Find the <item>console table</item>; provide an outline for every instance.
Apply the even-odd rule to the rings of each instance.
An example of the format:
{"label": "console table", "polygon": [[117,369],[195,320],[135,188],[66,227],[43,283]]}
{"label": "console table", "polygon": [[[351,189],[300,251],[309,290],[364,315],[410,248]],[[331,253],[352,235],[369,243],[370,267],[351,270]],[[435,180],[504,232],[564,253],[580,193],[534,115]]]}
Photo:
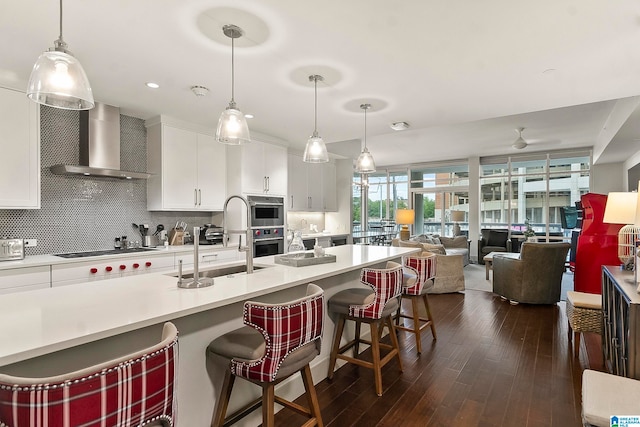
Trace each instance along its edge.
{"label": "console table", "polygon": [[602,344],[604,361],[607,369],[610,373],[631,378],[640,379],[640,294],[636,291],[637,286],[633,282],[633,272],[622,271],[618,266],[602,266],[602,294],[603,326]]}

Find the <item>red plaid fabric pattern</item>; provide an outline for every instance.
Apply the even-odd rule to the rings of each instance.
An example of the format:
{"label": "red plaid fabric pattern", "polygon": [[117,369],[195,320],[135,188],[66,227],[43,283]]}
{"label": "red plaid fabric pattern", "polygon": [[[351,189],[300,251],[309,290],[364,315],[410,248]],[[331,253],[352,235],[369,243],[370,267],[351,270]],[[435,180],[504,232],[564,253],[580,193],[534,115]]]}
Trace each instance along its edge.
{"label": "red plaid fabric pattern", "polygon": [[403,286],[403,293],[409,295],[420,295],[426,282],[435,277],[436,271],[436,255],[435,254],[425,257],[405,257],[403,260],[404,266],[415,274],[417,278],[416,282],[410,286]]}
{"label": "red plaid fabric pattern", "polygon": [[349,308],[349,316],[374,319],[380,319],[386,303],[393,298],[399,296],[401,292],[403,277],[402,265],[394,263],[388,263],[388,265],[393,264],[398,265],[391,268],[385,269],[371,269],[363,268],[361,272],[361,283],[370,287],[374,290],[374,298],[370,303],[363,305],[351,305]]}
{"label": "red plaid fabric pattern", "polygon": [[[175,426],[175,387],[178,351],[177,333],[168,344],[165,338],[163,347],[146,354],[138,354],[135,358],[127,360],[119,359],[113,366],[100,365],[100,370],[90,373],[86,369],[63,377],[33,379],[38,383],[27,384],[28,379],[0,375],[0,427],[74,427],[139,426],[162,420],[170,426]],[[83,376],[72,376],[81,371]]]}
{"label": "red plaid fabric pattern", "polygon": [[281,365],[287,356],[297,349],[322,337],[324,318],[324,294],[322,289],[314,284],[309,284],[306,297],[283,304],[264,304],[256,302],[244,302],[244,323],[261,332],[264,337],[266,344],[265,353],[260,359],[252,361],[231,360],[231,370],[234,375],[261,382],[270,382],[274,381]]}

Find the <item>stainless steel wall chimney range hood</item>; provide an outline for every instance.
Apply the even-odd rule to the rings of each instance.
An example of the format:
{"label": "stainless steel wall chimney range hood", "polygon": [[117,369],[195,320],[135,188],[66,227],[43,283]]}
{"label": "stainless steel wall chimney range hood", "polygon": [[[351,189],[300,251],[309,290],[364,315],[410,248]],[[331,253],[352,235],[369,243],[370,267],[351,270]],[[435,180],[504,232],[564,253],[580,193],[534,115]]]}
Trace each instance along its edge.
{"label": "stainless steel wall chimney range hood", "polygon": [[50,167],[51,172],[58,175],[77,175],[123,179],[147,179],[151,174],[140,172],[120,171],[120,115],[119,108],[104,104],[96,103],[95,107],[90,110],[80,111],[79,134],[79,165],[55,165]]}

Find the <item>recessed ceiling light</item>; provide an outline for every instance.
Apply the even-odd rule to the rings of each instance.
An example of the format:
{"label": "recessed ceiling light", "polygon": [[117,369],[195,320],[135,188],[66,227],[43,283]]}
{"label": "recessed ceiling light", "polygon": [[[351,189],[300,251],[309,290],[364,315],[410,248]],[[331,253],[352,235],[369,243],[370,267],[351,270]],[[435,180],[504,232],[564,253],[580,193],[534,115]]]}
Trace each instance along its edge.
{"label": "recessed ceiling light", "polygon": [[147,81],[146,86],[153,89],[156,89],[160,87],[159,84],[152,82],[148,82]]}
{"label": "recessed ceiling light", "polygon": [[254,118],[254,115],[252,114],[245,114],[244,117],[248,119],[250,119]]}
{"label": "recessed ceiling light", "polygon": [[406,122],[395,122],[390,125],[390,127],[394,130],[399,131],[408,129],[409,128],[409,124]]}

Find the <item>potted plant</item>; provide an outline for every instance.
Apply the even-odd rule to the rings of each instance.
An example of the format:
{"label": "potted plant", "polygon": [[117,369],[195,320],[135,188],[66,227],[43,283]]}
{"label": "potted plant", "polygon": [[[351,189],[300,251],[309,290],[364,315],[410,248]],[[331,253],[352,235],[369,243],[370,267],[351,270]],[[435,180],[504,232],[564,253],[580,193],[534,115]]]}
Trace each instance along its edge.
{"label": "potted plant", "polygon": [[532,242],[536,242],[537,240],[535,236],[535,232],[531,226],[529,219],[527,218],[524,223],[526,228],[523,233],[524,237],[525,235],[526,241]]}

